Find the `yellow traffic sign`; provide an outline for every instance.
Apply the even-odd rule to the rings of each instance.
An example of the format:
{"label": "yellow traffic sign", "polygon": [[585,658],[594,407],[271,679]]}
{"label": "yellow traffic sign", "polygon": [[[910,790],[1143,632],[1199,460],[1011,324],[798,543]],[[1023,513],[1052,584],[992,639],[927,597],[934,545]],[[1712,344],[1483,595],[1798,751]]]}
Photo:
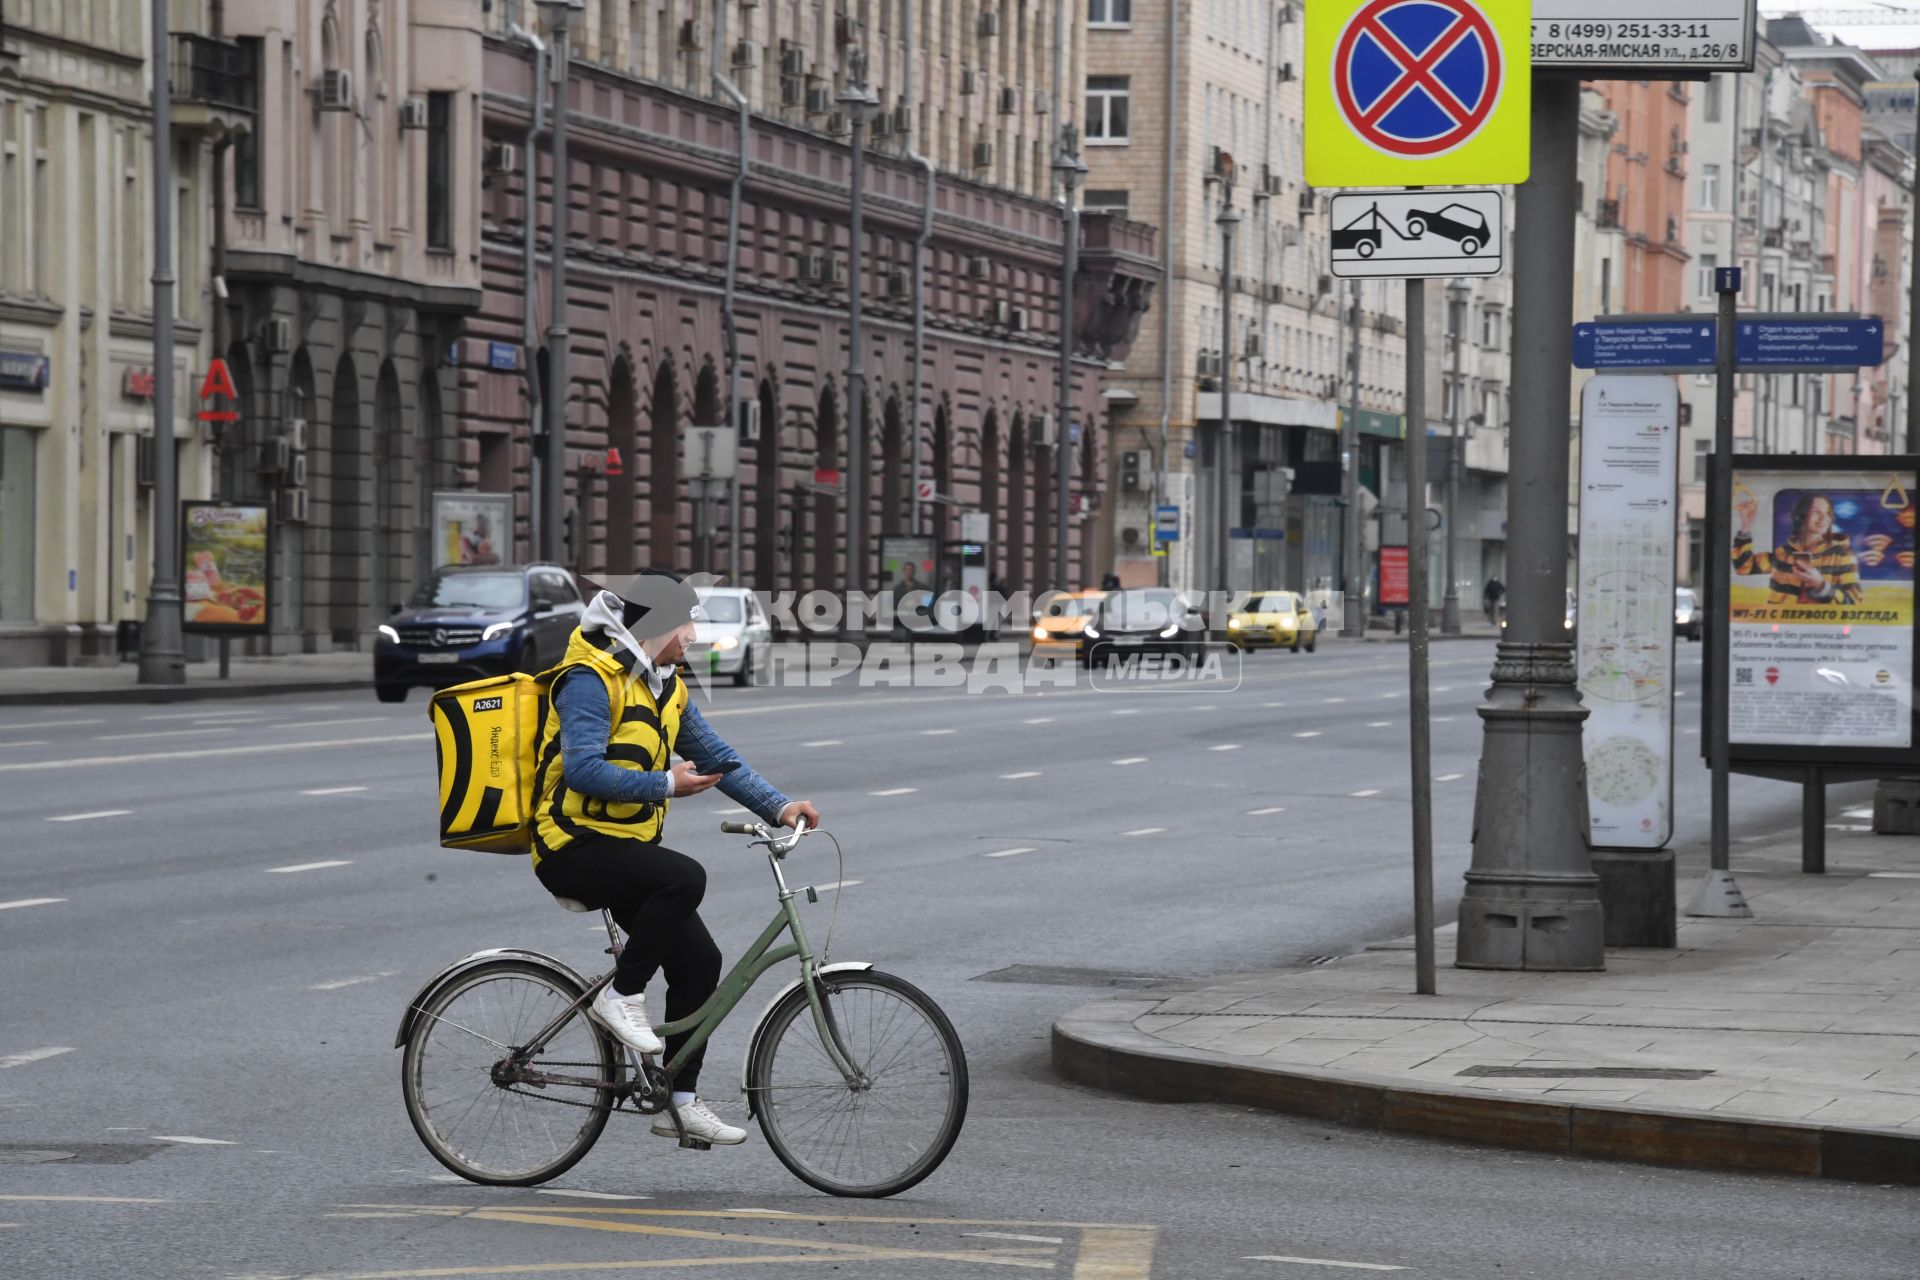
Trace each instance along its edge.
{"label": "yellow traffic sign", "polygon": [[1417,186],[1501,184],[1525,182],[1529,169],[1531,60],[1529,0],[1318,0],[1306,9],[1305,139],[1307,180],[1313,186]]}

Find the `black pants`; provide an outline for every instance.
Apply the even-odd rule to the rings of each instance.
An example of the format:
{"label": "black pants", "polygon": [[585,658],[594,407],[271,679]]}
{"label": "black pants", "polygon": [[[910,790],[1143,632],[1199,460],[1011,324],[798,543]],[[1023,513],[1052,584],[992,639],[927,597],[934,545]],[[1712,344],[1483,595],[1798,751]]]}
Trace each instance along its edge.
{"label": "black pants", "polygon": [[[613,988],[623,996],[642,992],[657,972],[663,971],[667,982],[666,1020],[678,1020],[695,1012],[717,989],[722,957],[697,911],[706,889],[706,871],[698,861],[658,844],[597,834],[574,842],[541,859],[535,874],[551,894],[578,900],[593,909],[607,909],[629,936],[618,959]],[[675,1076],[675,1089],[694,1090],[704,1056],[704,1043]],[[666,1038],[668,1061],[684,1046],[688,1036],[679,1035]]]}

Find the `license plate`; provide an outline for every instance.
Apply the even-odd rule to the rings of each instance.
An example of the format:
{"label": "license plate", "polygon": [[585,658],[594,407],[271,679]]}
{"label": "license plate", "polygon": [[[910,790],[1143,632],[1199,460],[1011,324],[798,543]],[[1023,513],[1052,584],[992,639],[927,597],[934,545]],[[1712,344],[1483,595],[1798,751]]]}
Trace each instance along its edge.
{"label": "license plate", "polygon": [[423,664],[455,664],[459,659],[459,655],[455,653],[427,653],[418,656],[418,661]]}
{"label": "license plate", "polygon": [[1143,643],[1143,637],[1135,635],[1124,635],[1116,638],[1116,643],[1123,645],[1138,645]]}

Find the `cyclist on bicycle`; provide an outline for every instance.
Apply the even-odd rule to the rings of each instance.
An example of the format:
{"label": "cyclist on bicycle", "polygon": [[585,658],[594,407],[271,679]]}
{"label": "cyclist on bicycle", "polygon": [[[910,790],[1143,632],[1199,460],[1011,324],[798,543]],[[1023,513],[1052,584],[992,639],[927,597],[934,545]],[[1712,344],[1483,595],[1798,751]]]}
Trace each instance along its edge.
{"label": "cyclist on bicycle", "polygon": [[[560,664],[549,673],[551,698],[539,737],[534,869],[543,886],[556,896],[608,911],[628,934],[612,980],[590,1003],[587,1014],[622,1043],[645,1055],[664,1051],[646,1013],[644,990],[657,971],[665,971],[667,1021],[688,1017],[715,992],[721,970],[721,954],[697,912],[707,883],[701,863],[660,843],[669,801],[715,787],[767,823],[820,825],[812,803],[787,798],[748,766],[705,722],[675,669],[701,615],[695,590],[675,574],[652,570],[619,583],[619,591],[596,589]],[[695,1094],[704,1044],[675,1076],[673,1101],[689,1136],[711,1143],[739,1144],[746,1130],[722,1122]],[[679,1137],[664,1111],[651,1127],[656,1135]],[[663,1046],[670,1057],[686,1037],[673,1036]]]}

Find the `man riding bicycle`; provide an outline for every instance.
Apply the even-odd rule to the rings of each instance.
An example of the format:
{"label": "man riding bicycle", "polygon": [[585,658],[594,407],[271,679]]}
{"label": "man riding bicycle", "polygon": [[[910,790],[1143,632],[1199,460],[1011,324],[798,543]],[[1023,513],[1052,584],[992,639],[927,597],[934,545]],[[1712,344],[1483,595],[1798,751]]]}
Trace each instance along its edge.
{"label": "man riding bicycle", "polygon": [[[819,826],[819,814],[810,802],[788,799],[750,768],[705,722],[676,670],[700,613],[697,594],[678,575],[654,570],[621,582],[619,591],[596,589],[561,663],[549,672],[550,704],[539,734],[534,869],[543,887],[556,896],[609,912],[628,934],[612,980],[591,1001],[587,1014],[619,1041],[642,1054],[676,1053],[687,1037],[671,1036],[664,1045],[647,1018],[644,991],[656,972],[665,971],[667,1022],[685,1018],[699,1008],[717,988],[722,957],[698,913],[707,875],[699,862],[660,843],[669,801],[715,787],[769,824]],[[675,1076],[673,1102],[690,1136],[710,1143],[744,1143],[746,1130],[724,1123],[697,1097],[695,1089],[705,1049],[703,1044]],[[651,1132],[678,1138],[670,1117],[662,1112]]]}

